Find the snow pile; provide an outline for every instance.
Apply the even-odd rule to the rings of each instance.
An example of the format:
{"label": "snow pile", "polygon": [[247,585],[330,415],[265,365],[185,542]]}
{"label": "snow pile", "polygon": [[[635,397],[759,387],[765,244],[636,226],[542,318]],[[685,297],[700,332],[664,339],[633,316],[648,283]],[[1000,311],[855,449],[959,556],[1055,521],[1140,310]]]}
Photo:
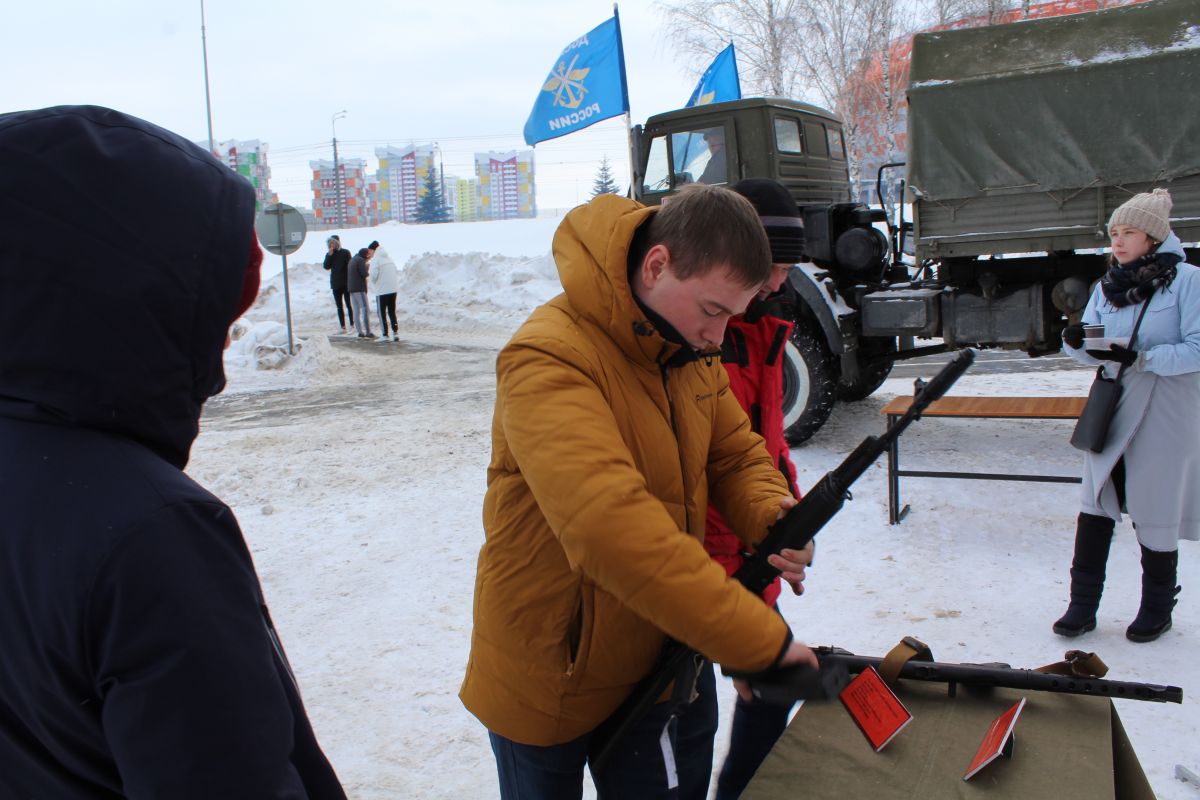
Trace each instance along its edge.
{"label": "snow pile", "polygon": [[327,338],[319,336],[301,338],[293,334],[292,341],[293,352],[289,354],[287,329],[285,325],[271,321],[252,323],[238,321],[231,331],[231,343],[225,358],[226,367],[245,368],[261,370],[283,370],[300,374],[311,374],[322,371],[337,373],[337,356]]}
{"label": "snow pile", "polygon": [[[289,267],[304,263],[322,263],[327,251],[326,240],[330,234],[337,233],[343,245],[352,255],[372,241],[378,241],[399,265],[426,252],[482,252],[529,258],[549,253],[552,235],[562,218],[546,218],[421,225],[400,223],[391,221],[375,227],[341,230],[314,230],[308,232],[304,243],[289,259]],[[263,266],[264,277],[278,274],[281,265],[280,258],[268,256]]]}
{"label": "snow pile", "polygon": [[[314,311],[313,300],[318,297],[324,303],[332,301],[328,275],[320,263],[299,263],[289,260],[288,271],[288,293],[292,305],[293,325],[297,322],[298,317],[305,316]],[[286,321],[285,295],[281,270],[268,280],[265,270],[259,295],[247,317],[264,319],[269,318],[282,322]]]}
{"label": "snow pile", "polygon": [[231,344],[226,359],[227,363],[233,362],[241,366],[253,366],[259,369],[275,369],[281,367],[303,349],[303,342],[293,341],[294,354],[289,354],[289,346],[287,328],[283,324],[269,321],[255,324],[237,322],[231,331]]}
{"label": "snow pile", "polygon": [[[395,311],[402,341],[446,341],[492,345],[503,343],[537,307],[562,291],[550,251],[551,239],[560,219],[514,219],[510,221],[418,225],[386,224],[342,234],[342,242],[355,252],[373,239],[381,242],[375,258],[400,264]],[[316,231],[288,261],[288,288],[294,336],[303,345],[292,360],[287,357],[287,315],[280,258],[269,255],[263,266],[263,286],[252,309],[239,321],[235,344],[226,353],[226,373],[237,377],[233,384],[242,391],[287,384],[282,375],[297,375],[296,385],[306,385],[317,372],[348,381],[353,374],[371,374],[372,367],[361,359],[366,353],[348,351],[361,343],[342,341],[343,347],[329,348],[328,336],[342,333],[329,283],[329,273],[323,269],[325,231]],[[375,297],[370,292],[371,330],[378,333],[379,323]],[[322,349],[312,353],[319,338]]]}
{"label": "snow pile", "polygon": [[401,272],[397,307],[404,320],[427,327],[440,327],[448,330],[482,328],[510,331],[519,325],[533,309],[562,291],[554,261],[548,254],[529,259],[475,253],[448,255],[440,253],[427,253],[409,260]]}

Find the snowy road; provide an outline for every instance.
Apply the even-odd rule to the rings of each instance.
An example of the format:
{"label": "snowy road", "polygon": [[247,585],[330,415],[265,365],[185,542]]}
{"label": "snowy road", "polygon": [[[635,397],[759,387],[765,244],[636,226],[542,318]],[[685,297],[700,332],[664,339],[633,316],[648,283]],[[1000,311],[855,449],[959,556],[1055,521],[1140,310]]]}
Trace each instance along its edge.
{"label": "snowy road", "polygon": [[440,403],[459,395],[483,393],[491,397],[494,390],[492,367],[496,353],[495,349],[437,343],[391,342],[384,344],[348,342],[338,346],[348,349],[360,366],[361,379],[352,383],[262,390],[238,393],[235,386],[212,401],[205,408],[205,424],[215,430],[291,424],[326,415],[375,415],[399,405]]}
{"label": "snowy road", "polygon": [[[360,345],[331,348],[317,377],[300,385],[239,392],[237,384],[208,407],[190,472],[235,506],[322,741],[354,798],[495,798],[494,766],[484,733],[455,697],[468,647],[475,556],[482,538],[480,515],[488,450],[495,348],[429,341],[420,346]],[[1065,600],[1075,502],[1074,487],[906,480],[904,497],[914,508],[902,526],[887,526],[883,462],[855,486],[856,499],[822,534],[805,597],[784,597],[781,607],[802,640],[880,654],[907,633],[924,639],[942,660],[995,661],[1031,667],[1059,659],[1069,644],[1048,631]],[[1200,601],[1185,587],[1174,630],[1154,645],[1132,645],[1121,634],[1137,606],[1136,548],[1126,523],[1117,541],[1098,632],[1075,644],[1100,652],[1116,678],[1198,687]],[[1048,471],[1071,473],[1078,465],[1061,422],[925,420],[909,431],[905,446],[907,464],[1018,471],[1032,461]],[[1176,762],[1195,770],[1200,717],[1191,707],[1121,702],[1118,708],[1160,798],[1194,798],[1194,790],[1171,777]],[[839,407],[819,437],[794,452],[802,487],[810,486],[864,436],[883,429],[879,410],[891,395],[911,391],[909,378],[892,378],[866,402]],[[1086,385],[1088,373],[1074,371],[968,375],[955,391],[979,394],[1078,394]],[[1185,545],[1179,581],[1186,587],[1200,587],[1200,553]]]}
{"label": "snowy road", "polygon": [[[1007,374],[1033,372],[1050,372],[1066,370],[1092,370],[1077,364],[1067,356],[1059,354],[1032,358],[1021,351],[998,351],[984,350],[977,352],[976,359],[972,367],[972,374]],[[952,359],[953,353],[928,356],[898,362],[893,367],[890,377],[901,378],[929,377]]]}

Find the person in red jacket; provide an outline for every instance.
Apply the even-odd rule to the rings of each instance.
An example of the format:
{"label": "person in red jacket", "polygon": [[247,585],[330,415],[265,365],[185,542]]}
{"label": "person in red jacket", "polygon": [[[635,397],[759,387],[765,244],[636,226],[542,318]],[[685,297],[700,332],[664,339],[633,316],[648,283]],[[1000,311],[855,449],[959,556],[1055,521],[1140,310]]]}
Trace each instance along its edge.
{"label": "person in red jacket", "polygon": [[[752,202],[768,235],[773,263],[770,280],[744,313],[731,318],[726,328],[722,348],[722,362],[728,374],[731,390],[749,417],[754,431],[763,437],[767,449],[798,499],[800,495],[784,434],[783,399],[783,350],[793,327],[791,323],[772,314],[772,300],[782,289],[793,266],[802,259],[804,240],[803,220],[794,200],[785,186],[770,179],[745,179],[730,187]],[[718,778],[717,800],[732,800],[739,796],[786,726],[791,707],[754,702],[739,694],[734,713],[729,751]],[[710,555],[732,575],[743,563],[743,548],[740,540],[713,506],[709,505],[704,544]],[[784,551],[785,560],[773,555],[769,560],[784,573],[762,593],[764,601],[775,609],[783,580],[787,580],[795,594],[803,593],[804,572],[790,572],[796,563],[811,563],[812,543],[803,551]]]}

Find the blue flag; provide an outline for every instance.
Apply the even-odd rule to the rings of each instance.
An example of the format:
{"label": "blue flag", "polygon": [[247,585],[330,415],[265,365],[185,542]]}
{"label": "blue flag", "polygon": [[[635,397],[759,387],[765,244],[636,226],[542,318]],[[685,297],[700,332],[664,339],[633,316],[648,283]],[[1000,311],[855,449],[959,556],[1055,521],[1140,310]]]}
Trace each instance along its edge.
{"label": "blue flag", "polygon": [[629,110],[619,19],[617,14],[567,46],[558,57],[539,94],[524,128],[525,143],[531,145],[580,130],[602,120],[625,113]]}
{"label": "blue flag", "polygon": [[718,54],[702,76],[685,107],[689,107],[733,100],[741,99],[740,83],[737,68],[734,46],[731,42],[727,47]]}

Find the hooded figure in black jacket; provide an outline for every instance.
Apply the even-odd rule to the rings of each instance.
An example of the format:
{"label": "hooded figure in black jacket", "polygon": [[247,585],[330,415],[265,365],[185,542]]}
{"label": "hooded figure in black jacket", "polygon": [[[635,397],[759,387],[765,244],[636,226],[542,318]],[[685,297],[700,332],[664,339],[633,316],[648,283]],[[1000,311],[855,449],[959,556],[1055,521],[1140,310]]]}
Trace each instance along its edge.
{"label": "hooded figure in black jacket", "polygon": [[[317,743],[265,605],[249,552],[230,508],[183,474],[205,400],[224,388],[222,352],[230,325],[255,298],[261,254],[253,233],[255,197],[248,183],[197,146],[152,124],[108,109],[82,106],[0,114],[0,798],[345,798],[334,773]],[[47,325],[48,314],[70,325]]]}
{"label": "hooded figure in black jacket", "polygon": [[354,325],[353,311],[348,290],[348,268],[351,258],[349,251],[341,246],[340,237],[336,234],[332,234],[326,241],[328,251],[324,258],[323,265],[324,269],[330,272],[330,285],[337,309],[341,334],[346,332],[346,315],[349,314],[350,326]]}

